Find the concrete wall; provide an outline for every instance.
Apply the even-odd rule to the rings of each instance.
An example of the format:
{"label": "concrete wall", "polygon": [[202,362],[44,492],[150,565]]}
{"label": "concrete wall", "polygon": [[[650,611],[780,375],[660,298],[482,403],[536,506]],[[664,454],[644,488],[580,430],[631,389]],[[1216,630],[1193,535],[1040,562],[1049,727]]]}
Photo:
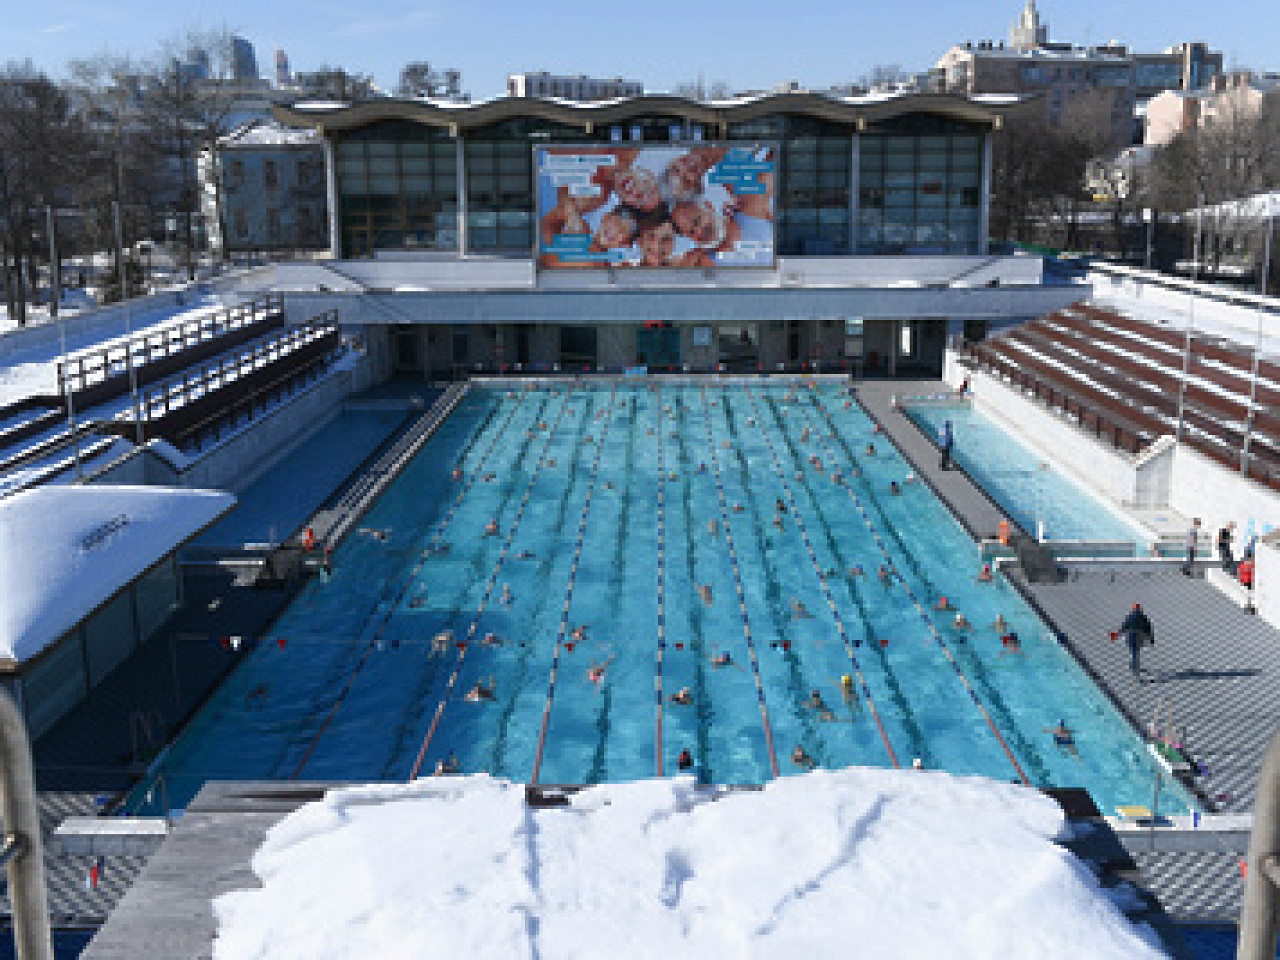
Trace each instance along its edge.
{"label": "concrete wall", "polygon": [[779,258],[776,268],[752,268],[696,270],[571,270],[535,272],[533,259],[473,256],[380,255],[372,259],[338,261],[324,265],[290,263],[277,265],[274,279],[278,289],[291,290],[340,289],[353,285],[372,290],[538,290],[558,291],[690,288],[699,289],[780,287],[944,287],[953,284],[960,288],[1040,285],[1043,275],[1043,259],[1033,256],[896,256]]}
{"label": "concrete wall", "polygon": [[337,370],[305,389],[256,422],[253,427],[237,434],[199,455],[181,472],[182,486],[201,489],[242,490],[336,414],[342,402],[352,391],[352,370]]}
{"label": "concrete wall", "polygon": [[1254,603],[1259,616],[1274,626],[1280,628],[1280,543],[1259,541],[1255,553],[1256,566],[1255,573]]}
{"label": "concrete wall", "polygon": [[1008,384],[982,371],[970,371],[958,365],[953,351],[947,351],[943,379],[956,387],[968,376],[976,405],[1024,443],[1065,472],[1076,477],[1087,487],[1098,491],[1118,504],[1132,504],[1136,496],[1136,470],[1131,457],[1100,442],[1089,433]]}
{"label": "concrete wall", "polygon": [[1265,524],[1280,524],[1280,495],[1256,482],[1248,480],[1187,446],[1179,446],[1176,451],[1170,493],[1169,506],[1188,517],[1201,517],[1211,533],[1216,533],[1219,526],[1232,519],[1238,524],[1237,554],[1250,520],[1260,535]]}

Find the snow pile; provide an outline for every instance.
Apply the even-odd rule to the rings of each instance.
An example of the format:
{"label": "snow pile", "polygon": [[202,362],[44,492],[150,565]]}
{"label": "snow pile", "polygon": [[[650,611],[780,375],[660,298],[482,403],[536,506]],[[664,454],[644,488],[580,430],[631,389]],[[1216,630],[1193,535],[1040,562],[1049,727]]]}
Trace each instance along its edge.
{"label": "snow pile", "polygon": [[235,499],[230,493],[153,487],[70,485],[51,485],[23,491],[0,500],[0,657],[24,661],[38,654],[143,572],[234,506]]}
{"label": "snow pile", "polygon": [[994,957],[1131,958],[1163,956],[1148,928],[1134,928],[1104,895],[1087,867],[1051,842],[1066,826],[1056,803],[1027,788],[934,772],[849,768],[775,780],[758,793],[699,790],[689,778],[599,786],[579,793],[568,808],[530,810],[522,786],[481,775],[335,790],[276,824],[252,862],[263,888],[226,894],[213,902],[219,928],[215,960],[364,957],[731,957]]}

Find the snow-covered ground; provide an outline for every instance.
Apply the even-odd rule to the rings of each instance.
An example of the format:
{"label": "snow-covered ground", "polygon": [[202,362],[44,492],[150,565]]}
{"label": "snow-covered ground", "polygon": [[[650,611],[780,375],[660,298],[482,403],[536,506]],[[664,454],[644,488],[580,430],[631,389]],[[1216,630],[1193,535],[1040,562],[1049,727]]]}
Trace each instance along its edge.
{"label": "snow-covered ground", "polygon": [[[333,790],[325,800],[302,807],[273,828],[251,864],[264,886],[215,899],[217,960],[458,957],[651,958],[657,957],[1080,958],[1135,958],[1164,956],[1149,928],[1131,926],[1084,865],[1051,841],[1066,828],[1057,804],[1028,788],[936,772],[848,768],[774,780],[758,792],[699,791],[689,777],[593,787],[575,796],[569,808],[530,810],[522,786],[482,775]],[[1132,900],[1132,888],[1114,896]]]}

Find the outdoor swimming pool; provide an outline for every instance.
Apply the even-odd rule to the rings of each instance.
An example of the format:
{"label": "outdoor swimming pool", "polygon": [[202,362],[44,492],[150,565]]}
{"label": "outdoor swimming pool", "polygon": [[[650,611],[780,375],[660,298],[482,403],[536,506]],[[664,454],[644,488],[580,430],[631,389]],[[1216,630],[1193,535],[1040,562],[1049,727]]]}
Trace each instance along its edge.
{"label": "outdoor swimming pool", "polygon": [[1041,521],[1046,539],[1133,543],[1138,556],[1148,554],[1150,536],[1064,474],[968,402],[930,402],[912,403],[908,400],[903,403],[908,416],[926,433],[936,438],[945,421],[951,420],[955,438],[953,458],[1023,529],[1034,535]]}
{"label": "outdoor swimming pool", "polygon": [[330,491],[356,468],[370,453],[406,420],[408,410],[343,410],[237,495],[237,508],[194,541],[197,546],[229,547],[252,543],[280,542],[292,535],[323,502]]}
{"label": "outdoor swimming pool", "polygon": [[[1087,787],[1103,809],[1152,800],[1154,769],[1143,744],[1010,586],[975,582],[981,551],[923,484],[888,492],[910,469],[834,382],[810,389],[759,379],[737,384],[607,384],[521,390],[476,387],[366,517],[365,529],[337,549],[332,577],[313,580],[189,726],[162,761],[163,791],[144,783],[131,806],[184,805],[206,779],[380,780],[425,775],[452,753],[461,769],[550,784],[618,781],[673,773],[687,748],[701,777],[720,783],[754,783],[801,770],[791,754],[799,746],[820,765],[922,766],[1047,785]],[[1161,810],[1186,812],[1194,801],[1164,780]],[[1049,731],[1062,719],[1074,731],[1079,755],[1056,745]],[[994,623],[1001,615],[1021,638],[1022,652],[1006,652]],[[493,700],[469,703],[462,695],[477,682],[493,685]],[[970,632],[952,629],[957,607],[973,623]],[[431,638],[446,629],[453,640],[436,650]],[[806,705],[816,689],[826,710]],[[669,699],[688,687],[687,706]],[[942,595],[953,610],[932,609]]]}

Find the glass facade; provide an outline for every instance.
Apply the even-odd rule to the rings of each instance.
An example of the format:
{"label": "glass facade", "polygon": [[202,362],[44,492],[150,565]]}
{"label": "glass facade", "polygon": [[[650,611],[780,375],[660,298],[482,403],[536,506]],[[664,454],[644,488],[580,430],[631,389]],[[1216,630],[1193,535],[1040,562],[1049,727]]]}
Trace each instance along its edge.
{"label": "glass facade", "polygon": [[533,148],[535,144],[555,142],[576,143],[593,139],[580,127],[533,119],[509,120],[468,132],[464,136],[468,245],[470,251],[531,253],[533,247],[535,208],[533,177]]}
{"label": "glass facade", "polygon": [[777,192],[776,227],[778,255],[849,255],[853,138],[852,127],[799,116],[777,116],[729,125],[728,132],[730,140],[755,139],[773,140],[780,144],[779,170],[780,184]]}
{"label": "glass facade", "polygon": [[375,250],[394,249],[449,250],[458,249],[456,142],[444,129],[401,120],[378,122],[340,135],[334,151],[341,222],[343,257],[371,256]]}
{"label": "glass facade", "polygon": [[934,117],[911,117],[876,126],[861,135],[859,142],[859,210],[857,248],[858,254],[973,254],[982,251],[981,222],[983,160],[982,128]]}
{"label": "glass facade", "polygon": [[[910,114],[869,125],[860,132],[852,125],[795,114],[778,114],[726,125],[728,140],[769,140],[779,145],[776,223],[778,255],[973,254],[982,251],[983,149],[986,126],[927,114]],[[446,129],[404,120],[387,120],[336,135],[334,149],[343,257],[363,257],[387,249],[455,251],[459,249],[457,142]],[[524,116],[463,132],[467,252],[528,254],[533,249],[536,217],[532,151],[537,144],[716,138],[718,132],[674,116],[647,116],[596,126],[591,134],[582,126]]]}

